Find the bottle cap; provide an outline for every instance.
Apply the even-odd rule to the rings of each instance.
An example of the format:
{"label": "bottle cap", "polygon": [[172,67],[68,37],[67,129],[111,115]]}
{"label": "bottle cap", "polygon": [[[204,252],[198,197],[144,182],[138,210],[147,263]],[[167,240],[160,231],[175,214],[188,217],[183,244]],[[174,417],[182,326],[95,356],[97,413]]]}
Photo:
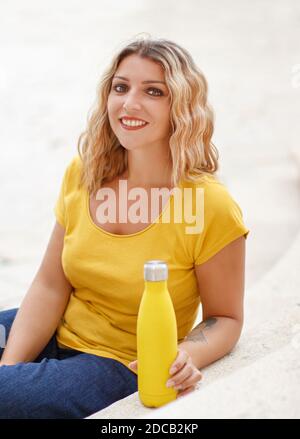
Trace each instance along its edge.
{"label": "bottle cap", "polygon": [[167,263],[161,260],[151,260],[144,263],[144,280],[149,281],[160,281],[167,280],[168,278],[168,267]]}

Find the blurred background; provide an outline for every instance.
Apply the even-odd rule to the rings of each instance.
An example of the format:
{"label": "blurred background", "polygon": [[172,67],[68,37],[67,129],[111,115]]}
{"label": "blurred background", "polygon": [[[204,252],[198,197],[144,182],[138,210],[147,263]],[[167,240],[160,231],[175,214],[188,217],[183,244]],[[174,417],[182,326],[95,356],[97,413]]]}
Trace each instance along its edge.
{"label": "blurred background", "polygon": [[65,168],[77,151],[78,136],[85,129],[88,112],[96,97],[96,87],[103,71],[116,51],[138,33],[147,32],[152,36],[172,39],[187,49],[206,76],[209,86],[209,100],[215,111],[215,131],[213,140],[220,153],[220,177],[242,209],[245,223],[250,230],[247,242],[246,289],[258,282],[287,251],[300,227],[299,139],[300,129],[300,3],[296,0],[234,0],[216,1],[188,0],[182,3],[168,0],[82,1],[54,0],[41,2],[37,0],[2,0],[0,22],[0,180],[1,213],[0,218],[0,308],[18,306],[30,285],[43,257],[55,219],[53,210]]}

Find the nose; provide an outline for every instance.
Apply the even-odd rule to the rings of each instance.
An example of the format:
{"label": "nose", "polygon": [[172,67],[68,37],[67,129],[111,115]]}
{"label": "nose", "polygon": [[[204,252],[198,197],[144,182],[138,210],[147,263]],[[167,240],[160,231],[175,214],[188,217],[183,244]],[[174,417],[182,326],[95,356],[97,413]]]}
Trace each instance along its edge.
{"label": "nose", "polygon": [[128,111],[137,110],[138,112],[141,108],[141,106],[139,102],[137,97],[136,97],[133,92],[132,94],[128,93],[126,97],[124,97],[124,99],[123,108]]}

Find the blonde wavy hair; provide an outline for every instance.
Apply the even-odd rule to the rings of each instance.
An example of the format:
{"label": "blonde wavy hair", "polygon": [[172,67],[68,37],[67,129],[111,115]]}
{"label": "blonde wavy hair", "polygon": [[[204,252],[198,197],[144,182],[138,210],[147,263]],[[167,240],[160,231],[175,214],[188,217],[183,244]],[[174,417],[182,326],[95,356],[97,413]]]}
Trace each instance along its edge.
{"label": "blonde wavy hair", "polygon": [[137,37],[117,53],[103,74],[97,89],[97,95],[95,105],[88,119],[86,130],[80,134],[77,147],[79,155],[82,161],[82,169],[80,185],[84,185],[92,196],[105,183],[124,173],[127,169],[127,150],[122,146],[111,128],[108,117],[107,104],[113,77],[121,61],[129,55],[135,54],[160,64],[164,70],[165,80],[171,97],[170,112],[171,131],[169,142],[172,161],[172,183],[175,188],[181,179],[192,182],[199,182],[204,175],[213,175],[218,169],[219,152],[211,140],[214,127],[214,116],[211,108],[207,101],[208,86],[205,77],[193,60],[188,51],[172,41],[160,38],[147,37]]}

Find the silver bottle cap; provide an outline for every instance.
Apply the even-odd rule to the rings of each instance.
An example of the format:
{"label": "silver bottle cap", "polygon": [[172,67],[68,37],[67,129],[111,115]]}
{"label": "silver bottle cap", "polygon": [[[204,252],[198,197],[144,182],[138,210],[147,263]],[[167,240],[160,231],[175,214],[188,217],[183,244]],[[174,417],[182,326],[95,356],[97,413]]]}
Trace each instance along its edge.
{"label": "silver bottle cap", "polygon": [[168,267],[167,263],[161,260],[151,260],[144,263],[144,280],[149,281],[160,281],[167,280],[168,278]]}

